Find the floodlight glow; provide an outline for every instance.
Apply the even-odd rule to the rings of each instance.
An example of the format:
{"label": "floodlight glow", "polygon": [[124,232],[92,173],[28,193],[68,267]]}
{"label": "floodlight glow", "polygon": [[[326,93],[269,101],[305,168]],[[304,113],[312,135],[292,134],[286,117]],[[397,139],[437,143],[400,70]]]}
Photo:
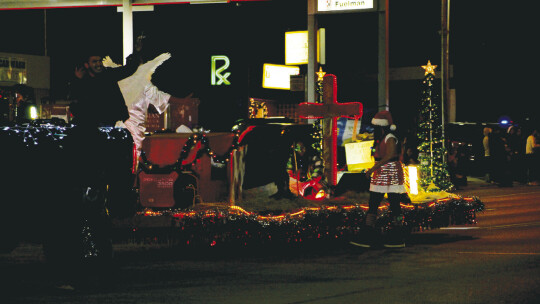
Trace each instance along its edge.
{"label": "floodlight glow", "polygon": [[30,119],[34,120],[38,118],[38,114],[37,107],[33,105],[32,105],[30,106],[29,107],[29,115]]}
{"label": "floodlight glow", "polygon": [[408,166],[409,179],[410,191],[411,194],[416,195],[418,194],[418,181],[417,183],[418,178],[418,174],[417,167],[415,166]]}
{"label": "floodlight glow", "polygon": [[326,194],[324,190],[322,188],[321,191],[320,189],[316,195],[315,194],[315,199],[322,199],[326,197]]}

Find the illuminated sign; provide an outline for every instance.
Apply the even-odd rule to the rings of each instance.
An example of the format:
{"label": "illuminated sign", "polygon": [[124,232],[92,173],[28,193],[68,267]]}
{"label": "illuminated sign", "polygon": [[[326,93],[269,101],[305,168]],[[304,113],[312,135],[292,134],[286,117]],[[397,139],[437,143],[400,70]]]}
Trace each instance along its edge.
{"label": "illuminated sign", "polygon": [[348,167],[348,171],[359,171],[365,169],[371,168],[374,164],[374,159],[371,153],[371,149],[374,144],[374,140],[367,140],[369,141],[364,141],[345,144],[346,162]]}
{"label": "illuminated sign", "polygon": [[277,89],[290,90],[290,75],[299,75],[301,69],[297,66],[278,65],[272,64],[263,64],[263,76],[262,87],[264,88]]}
{"label": "illuminated sign", "polygon": [[[225,72],[227,73],[222,74],[230,65],[230,61],[228,57],[223,55],[217,55],[211,57],[211,85],[229,85],[231,84],[229,80],[227,78],[232,74],[229,72]],[[219,61],[223,61],[223,64],[218,68],[216,68],[216,63]]]}
{"label": "illuminated sign", "polygon": [[0,57],[0,81],[8,82],[12,82],[20,84],[27,84],[27,61],[21,58],[5,57]]}
{"label": "illuminated sign", "polygon": [[352,10],[371,10],[375,8],[373,0],[318,0],[318,6],[317,8],[319,12],[347,11]]}
{"label": "illuminated sign", "polygon": [[285,32],[285,65],[308,64],[308,31],[296,31],[292,32]]}
{"label": "illuminated sign", "polygon": [[[308,64],[308,31],[293,31],[291,32],[285,32],[285,65],[291,65]],[[325,64],[325,29],[321,27],[318,31],[317,40],[317,61],[322,64]]]}

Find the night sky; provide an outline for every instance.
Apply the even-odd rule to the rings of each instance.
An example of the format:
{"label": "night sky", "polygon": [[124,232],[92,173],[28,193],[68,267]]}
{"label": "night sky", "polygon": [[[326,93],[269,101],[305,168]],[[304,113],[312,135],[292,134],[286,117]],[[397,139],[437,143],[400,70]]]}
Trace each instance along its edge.
{"label": "night sky", "polygon": [[[143,32],[149,37],[146,47],[156,54],[167,51],[174,56],[154,73],[153,82],[161,89],[179,97],[192,93],[201,100],[199,122],[211,130],[229,129],[234,121],[245,110],[248,97],[265,98],[287,103],[304,102],[304,93],[265,89],[261,87],[263,63],[284,64],[284,31],[306,30],[306,1],[275,0],[268,2],[244,3],[240,5],[157,5],[154,12],[142,12],[134,14],[134,35]],[[536,50],[531,24],[532,11],[515,6],[504,7],[492,1],[451,1],[450,63],[454,65],[454,77],[450,85],[457,90],[457,121],[496,121],[501,115],[508,115],[517,122],[525,122],[527,117],[535,119],[538,113],[530,110],[536,98],[531,72]],[[361,101],[367,112],[377,111],[377,84],[375,76],[377,65],[377,13],[344,13],[319,15],[319,26],[326,28],[327,44],[327,63],[324,70],[338,77],[338,101]],[[100,48],[118,62],[122,60],[122,18],[115,7],[51,9],[47,10],[47,55],[51,57],[51,99],[65,99],[67,84],[84,48]],[[426,0],[404,1],[390,1],[390,67],[422,66],[429,60],[440,67],[441,56],[440,23],[440,1]],[[44,10],[0,11],[0,26],[3,30],[0,46],[0,52],[20,53],[44,55]],[[421,81],[405,81],[390,84],[390,107],[399,123],[406,125],[417,110],[421,88]],[[226,54],[231,60],[231,86],[210,87],[210,55]]]}

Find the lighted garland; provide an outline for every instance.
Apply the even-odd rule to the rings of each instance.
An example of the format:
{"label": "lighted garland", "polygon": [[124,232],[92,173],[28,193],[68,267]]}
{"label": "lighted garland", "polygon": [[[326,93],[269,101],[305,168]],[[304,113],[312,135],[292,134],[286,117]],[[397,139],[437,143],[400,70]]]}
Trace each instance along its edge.
{"label": "lighted garland", "polygon": [[[197,247],[251,247],[256,248],[261,245],[299,245],[309,243],[332,241],[346,241],[359,235],[361,231],[363,220],[368,209],[368,205],[350,204],[351,205],[327,206],[315,208],[303,208],[299,210],[278,215],[265,215],[253,213],[236,206],[232,206],[203,211],[167,210],[163,211],[145,210],[137,214],[143,218],[160,217],[166,217],[171,227],[165,227],[168,241],[174,240],[175,245]],[[484,204],[476,197],[462,197],[454,196],[448,198],[436,200],[428,203],[402,205],[405,222],[405,226],[410,232],[443,227],[451,225],[476,224],[476,212],[484,211]],[[382,231],[390,228],[391,218],[388,206],[381,206],[377,225]],[[148,236],[148,230],[132,226],[129,230],[131,240],[139,240]]]}
{"label": "lighted garland", "polygon": [[41,143],[53,143],[59,145],[59,141],[61,141],[66,135],[66,130],[69,128],[63,127],[59,127],[51,125],[39,126],[25,125],[16,125],[8,127],[8,126],[2,128],[2,136],[16,140],[25,147],[28,148],[39,145]]}
{"label": "lighted garland", "polygon": [[[2,136],[2,140],[10,141],[17,147],[28,149],[38,148],[42,149],[46,147],[62,148],[64,139],[69,136],[70,132],[75,126],[70,124],[61,126],[48,123],[46,124],[36,124],[5,126],[1,128],[0,136]],[[125,128],[101,127],[98,130],[103,139],[115,141],[115,140],[124,141],[131,140],[131,135]]]}
{"label": "lighted garland", "polygon": [[[223,155],[219,156],[210,147],[208,138],[204,132],[192,134],[186,141],[178,158],[175,163],[163,166],[160,166],[152,163],[148,160],[144,151],[141,152],[141,170],[147,173],[159,173],[176,171],[180,171],[186,169],[190,169],[202,156],[207,155],[211,157],[213,163],[219,166],[223,166],[230,161],[230,156],[231,152],[239,147],[239,143],[240,129],[234,132],[233,141],[227,152]],[[186,163],[184,162],[189,155],[192,149],[198,145],[199,143],[200,145],[192,162]]]}
{"label": "lighted garland", "polygon": [[[257,118],[267,118],[268,114],[268,109],[266,103],[266,102],[260,100],[256,100],[252,98],[250,100],[249,113],[249,117],[250,119]],[[258,117],[260,116],[257,114],[261,114],[260,111],[262,111],[262,117]]]}

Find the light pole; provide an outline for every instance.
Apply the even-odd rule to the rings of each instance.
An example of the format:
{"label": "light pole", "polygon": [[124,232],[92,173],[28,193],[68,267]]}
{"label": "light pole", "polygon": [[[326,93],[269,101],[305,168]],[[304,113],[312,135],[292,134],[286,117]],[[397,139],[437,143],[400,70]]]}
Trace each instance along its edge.
{"label": "light pole", "polygon": [[[449,25],[450,15],[449,17],[450,0],[442,0],[441,3],[441,107],[442,129],[442,146],[444,150],[446,145],[445,140],[445,133],[446,111],[445,112],[446,105],[449,101]],[[446,164],[446,157],[443,157],[443,160]]]}

